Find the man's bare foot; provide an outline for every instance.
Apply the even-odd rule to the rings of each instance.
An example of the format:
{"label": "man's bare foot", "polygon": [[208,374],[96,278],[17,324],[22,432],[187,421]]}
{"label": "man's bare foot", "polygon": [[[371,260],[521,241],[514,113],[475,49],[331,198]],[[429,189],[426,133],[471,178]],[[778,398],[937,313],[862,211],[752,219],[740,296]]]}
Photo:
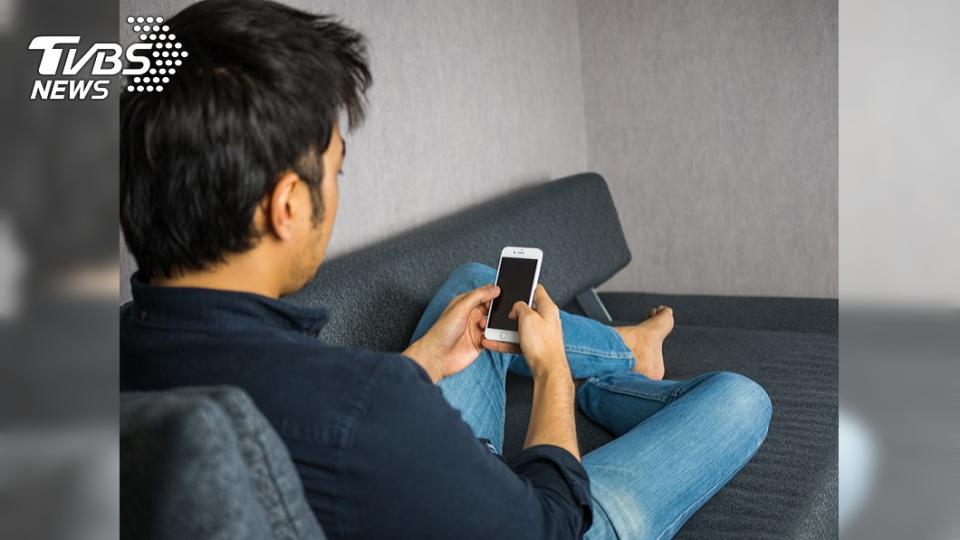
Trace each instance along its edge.
{"label": "man's bare foot", "polygon": [[664,306],[659,306],[652,309],[648,319],[638,325],[615,327],[627,346],[632,350],[636,359],[634,370],[653,380],[663,380],[665,370],[662,349],[664,339],[670,334],[674,325],[673,313],[671,308]]}

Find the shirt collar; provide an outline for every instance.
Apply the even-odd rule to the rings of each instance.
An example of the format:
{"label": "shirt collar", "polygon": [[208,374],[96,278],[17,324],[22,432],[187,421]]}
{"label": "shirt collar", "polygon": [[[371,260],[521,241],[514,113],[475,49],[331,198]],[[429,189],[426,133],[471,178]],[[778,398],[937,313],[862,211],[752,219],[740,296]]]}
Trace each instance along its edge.
{"label": "shirt collar", "polygon": [[145,283],[138,271],[131,278],[134,316],[141,324],[170,329],[249,329],[269,327],[297,332],[316,337],[328,320],[328,313],[325,308],[300,306],[252,293],[199,288],[158,286]]}

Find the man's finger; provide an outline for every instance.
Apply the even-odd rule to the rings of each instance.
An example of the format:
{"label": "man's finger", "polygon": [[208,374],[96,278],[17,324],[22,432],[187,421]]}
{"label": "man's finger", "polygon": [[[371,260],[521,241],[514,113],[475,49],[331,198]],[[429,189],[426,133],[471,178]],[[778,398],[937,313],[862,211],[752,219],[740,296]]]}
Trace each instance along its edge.
{"label": "man's finger", "polygon": [[538,310],[545,308],[556,308],[556,306],[551,298],[542,284],[538,284],[535,290],[534,296],[534,300]]}
{"label": "man's finger", "polygon": [[480,344],[486,349],[497,352],[519,354],[521,353],[520,346],[510,343],[496,341],[483,338]]}

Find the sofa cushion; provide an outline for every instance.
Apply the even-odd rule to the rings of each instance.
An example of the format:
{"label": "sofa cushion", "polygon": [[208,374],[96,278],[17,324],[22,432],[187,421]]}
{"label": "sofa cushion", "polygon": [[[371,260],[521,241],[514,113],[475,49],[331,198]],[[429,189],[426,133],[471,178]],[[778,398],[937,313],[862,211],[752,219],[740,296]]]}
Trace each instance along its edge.
{"label": "sofa cushion", "polygon": [[324,263],[314,280],[306,288],[286,299],[300,305],[325,306],[330,309],[330,320],[319,337],[326,343],[393,351],[404,349],[421,315],[435,292],[455,268],[467,262],[480,262],[496,267],[501,249],[507,245],[540,247],[545,253],[540,277],[559,305],[568,302],[582,291],[605,281],[628,263],[630,256],[612,199],[603,178],[593,173],[584,173],[522,190],[452,215],[383,242]]}
{"label": "sofa cushion", "polygon": [[286,448],[246,394],[237,388],[187,388],[162,392],[121,393],[120,404],[121,500],[121,536],[125,538],[146,538],[178,540],[188,538],[221,539],[324,539],[324,534],[305,501],[302,487]]}

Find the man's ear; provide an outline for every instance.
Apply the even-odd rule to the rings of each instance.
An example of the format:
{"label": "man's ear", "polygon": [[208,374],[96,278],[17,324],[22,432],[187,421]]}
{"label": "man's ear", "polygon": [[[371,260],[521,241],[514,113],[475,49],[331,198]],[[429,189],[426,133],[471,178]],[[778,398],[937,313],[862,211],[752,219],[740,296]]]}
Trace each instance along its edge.
{"label": "man's ear", "polygon": [[289,171],[281,175],[269,197],[269,204],[266,210],[267,225],[276,237],[282,240],[288,240],[293,236],[295,222],[294,217],[296,212],[301,211],[299,208],[295,208],[296,202],[294,195],[295,191],[301,188],[299,175]]}

